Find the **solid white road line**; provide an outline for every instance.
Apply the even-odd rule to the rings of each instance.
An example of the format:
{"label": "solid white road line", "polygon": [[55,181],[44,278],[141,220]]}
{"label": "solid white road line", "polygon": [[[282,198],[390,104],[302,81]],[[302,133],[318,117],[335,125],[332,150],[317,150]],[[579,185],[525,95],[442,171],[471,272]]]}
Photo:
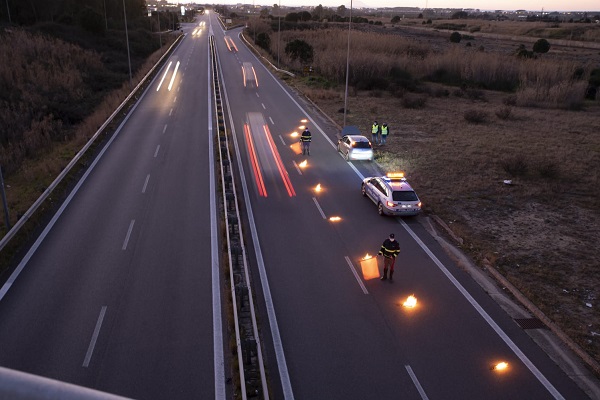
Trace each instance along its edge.
{"label": "solid white road line", "polygon": [[560,399],[564,400],[564,398],[557,390],[518,347],[487,313],[449,271],[444,265],[422,241],[403,220],[399,220],[400,223],[415,241],[432,260],[442,272],[491,327],[516,355],[527,367],[539,381],[550,393],[556,399]]}
{"label": "solid white road line", "polygon": [[428,400],[428,397],[425,392],[419,381],[413,371],[410,365],[405,365],[405,367],[410,377],[418,391],[420,395],[423,400]]}
{"label": "solid white road line", "polygon": [[345,256],[345,258],[351,270],[359,284],[364,294],[369,294],[366,288],[359,275],[354,267],[352,262],[348,256]]}
{"label": "solid white road line", "polygon": [[[220,283],[220,273],[218,236],[218,232],[216,216],[217,214],[215,181],[216,181],[215,170],[215,163],[213,150],[212,105],[212,101],[208,101],[208,137],[209,145],[207,146],[209,170],[210,216],[211,232],[211,274],[212,296],[213,318],[213,348],[214,358],[213,362],[214,372],[214,387],[216,400],[226,400],[226,394],[224,364],[224,358],[222,318]],[[212,74],[211,67],[211,63],[209,60],[207,68],[207,77],[208,81],[207,98],[212,100],[211,85]],[[207,59],[210,60],[210,46],[208,46],[207,55]]]}
{"label": "solid white road line", "polygon": [[107,306],[102,306],[91,340],[82,366],[87,368],[89,365],[99,334],[102,323],[106,312]]}
{"label": "solid white road line", "polygon": [[326,216],[320,206],[316,198],[314,197],[312,198],[315,204],[323,219],[326,219]]}
{"label": "solid white road line", "polygon": [[125,239],[123,243],[122,250],[126,250],[130,236],[132,232],[135,221],[136,220],[131,220],[128,231],[126,235]]}

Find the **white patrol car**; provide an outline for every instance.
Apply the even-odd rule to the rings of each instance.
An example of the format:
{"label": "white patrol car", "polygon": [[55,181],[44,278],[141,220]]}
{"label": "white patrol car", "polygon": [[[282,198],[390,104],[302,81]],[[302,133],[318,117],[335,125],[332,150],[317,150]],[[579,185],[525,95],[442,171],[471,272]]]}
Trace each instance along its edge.
{"label": "white patrol car", "polygon": [[369,177],[364,179],[361,186],[362,195],[368,197],[377,205],[379,215],[413,216],[420,213],[422,204],[417,195],[413,189],[406,180],[403,173],[390,173],[386,176],[380,177]]}

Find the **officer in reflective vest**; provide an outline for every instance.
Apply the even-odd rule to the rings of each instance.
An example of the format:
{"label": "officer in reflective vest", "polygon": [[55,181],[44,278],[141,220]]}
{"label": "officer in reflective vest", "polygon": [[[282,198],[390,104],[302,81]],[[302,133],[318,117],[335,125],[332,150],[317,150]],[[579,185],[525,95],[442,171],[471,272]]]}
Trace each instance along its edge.
{"label": "officer in reflective vest", "polygon": [[389,277],[390,283],[393,279],[392,278],[394,272],[394,268],[395,260],[400,251],[399,243],[395,240],[395,236],[392,232],[388,238],[384,241],[378,254],[384,257],[384,268],[383,275],[380,279],[383,281],[388,279],[387,276],[388,268],[389,270]]}
{"label": "officer in reflective vest", "polygon": [[380,128],[376,120],[373,124],[372,127],[372,140],[374,144],[378,144],[379,142],[379,134]]}
{"label": "officer in reflective vest", "polygon": [[311,140],[312,138],[311,133],[308,129],[308,127],[306,127],[301,136],[300,140],[302,147],[302,154],[305,155],[310,155],[310,146]]}
{"label": "officer in reflective vest", "polygon": [[382,127],[381,128],[381,143],[382,145],[386,144],[386,140],[389,133],[389,128],[387,124],[388,123],[383,123]]}

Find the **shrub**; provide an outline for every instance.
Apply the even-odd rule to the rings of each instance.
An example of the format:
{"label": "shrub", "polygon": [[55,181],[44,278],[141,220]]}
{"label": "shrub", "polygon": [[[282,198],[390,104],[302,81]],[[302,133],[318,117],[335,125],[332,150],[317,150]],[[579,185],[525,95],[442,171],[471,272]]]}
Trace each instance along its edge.
{"label": "shrub", "polygon": [[541,54],[547,53],[550,49],[550,43],[545,39],[539,39],[534,43],[533,48],[533,52]]}
{"label": "shrub", "polygon": [[512,111],[512,107],[508,106],[507,106],[497,109],[495,113],[498,118],[502,120],[507,120],[511,117]]}
{"label": "shrub", "polygon": [[515,106],[517,103],[517,96],[515,95],[511,95],[506,97],[501,101],[507,106]]}
{"label": "shrub", "polygon": [[467,89],[466,92],[468,98],[472,100],[487,101],[485,96],[485,92],[481,90],[475,89]]}
{"label": "shrub", "polygon": [[513,177],[525,176],[527,173],[529,168],[526,159],[523,155],[517,155],[502,160],[501,165],[504,171]]}
{"label": "shrub", "polygon": [[450,42],[455,43],[460,43],[462,37],[460,33],[455,31],[450,36]]}
{"label": "shrub", "polygon": [[269,51],[271,43],[271,41],[270,37],[266,32],[262,32],[257,35],[256,40],[256,44],[260,47],[268,51]]}
{"label": "shrub", "polygon": [[464,114],[464,118],[467,122],[472,123],[484,123],[487,119],[488,116],[486,112],[481,110],[467,110]]}
{"label": "shrub", "polygon": [[427,102],[426,98],[422,96],[404,96],[402,101],[402,105],[404,108],[415,109],[419,109],[424,108]]}
{"label": "shrub", "polygon": [[314,51],[312,46],[303,40],[297,39],[287,43],[285,47],[285,53],[293,60],[299,59],[302,64],[308,64],[312,62],[314,57]]}
{"label": "shrub", "polygon": [[536,169],[539,174],[541,178],[551,180],[558,179],[560,175],[560,169],[558,163],[548,160],[542,160],[536,164]]}

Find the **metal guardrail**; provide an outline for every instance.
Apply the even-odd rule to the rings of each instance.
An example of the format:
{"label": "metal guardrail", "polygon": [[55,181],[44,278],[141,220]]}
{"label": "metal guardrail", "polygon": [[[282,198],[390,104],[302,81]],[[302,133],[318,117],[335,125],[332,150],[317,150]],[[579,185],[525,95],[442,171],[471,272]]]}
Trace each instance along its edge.
{"label": "metal guardrail", "polygon": [[216,110],[218,129],[218,152],[220,164],[220,170],[223,212],[224,221],[226,226],[226,248],[228,259],[230,286],[236,338],[236,345],[240,384],[240,389],[243,400],[252,397],[268,400],[269,394],[264,365],[261,342],[257,323],[248,263],[245,246],[231,157],[229,149],[228,131],[224,121],[223,101],[221,97],[220,64],[213,37],[210,42],[212,58],[214,93],[214,102]]}
{"label": "metal guardrail", "polygon": [[112,122],[115,117],[125,106],[128,102],[137,92],[141,86],[145,83],[148,78],[161,63],[164,58],[169,56],[174,47],[179,44],[183,36],[179,36],[178,38],[169,48],[152,68],[142,79],[126,98],[100,127],[84,146],[74,157],[42,194],[17,222],[6,234],[0,241],[0,253],[8,243],[18,232],[50,195],[62,181],[71,171],[108,125]]}

